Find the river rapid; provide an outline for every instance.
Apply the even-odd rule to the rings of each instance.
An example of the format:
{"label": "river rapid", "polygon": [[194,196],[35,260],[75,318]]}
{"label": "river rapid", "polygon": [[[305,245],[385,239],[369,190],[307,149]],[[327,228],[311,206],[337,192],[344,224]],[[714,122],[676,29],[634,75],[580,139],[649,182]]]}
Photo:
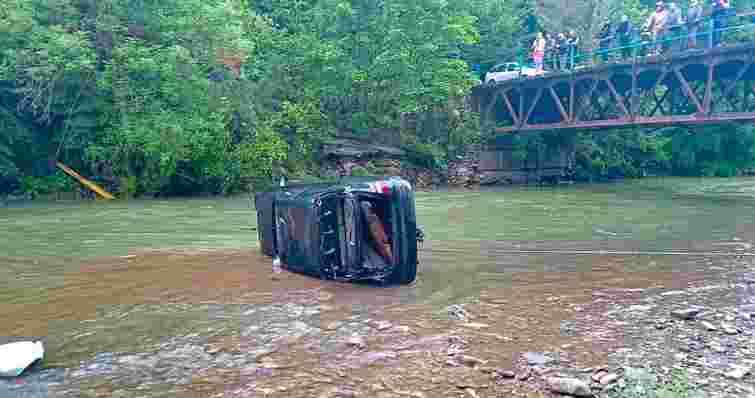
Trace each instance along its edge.
{"label": "river rapid", "polygon": [[[0,381],[0,397],[173,396],[387,396],[525,396],[538,386],[522,382],[495,383],[484,368],[518,369],[524,352],[548,353],[573,369],[632,362],[632,353],[648,342],[648,331],[639,326],[656,310],[655,320],[667,317],[671,307],[698,304],[720,309],[755,304],[747,284],[755,263],[755,178],[701,179],[656,178],[607,184],[422,192],[417,195],[417,218],[426,235],[415,285],[388,288],[323,281],[291,273],[271,277],[271,260],[258,252],[255,212],[248,197],[98,202],[18,203],[0,209],[0,342],[41,337],[46,347],[46,361],[21,378]],[[461,349],[475,364],[454,364],[448,357]],[[668,361],[677,353],[660,352],[634,361]],[[740,361],[752,351],[736,350],[720,367]],[[673,328],[650,328],[661,333]]]}

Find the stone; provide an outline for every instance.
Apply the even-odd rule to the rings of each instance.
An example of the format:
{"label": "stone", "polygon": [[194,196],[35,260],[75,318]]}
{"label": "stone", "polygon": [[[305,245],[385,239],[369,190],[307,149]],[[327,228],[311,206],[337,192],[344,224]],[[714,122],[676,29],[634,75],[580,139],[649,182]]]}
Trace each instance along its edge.
{"label": "stone", "polygon": [[593,395],[588,384],[581,380],[573,378],[546,377],[546,382],[550,390],[560,393],[580,397],[591,397]]}
{"label": "stone", "polygon": [[725,323],[721,323],[721,328],[723,332],[730,335],[734,335],[739,333],[739,330],[734,326],[730,324]]}
{"label": "stone", "polygon": [[531,376],[531,371],[528,369],[516,375],[516,380],[523,381],[528,380]]}
{"label": "stone", "polygon": [[386,321],[370,321],[369,324],[372,327],[380,331],[383,331],[389,329],[393,326],[390,322]]}
{"label": "stone", "polygon": [[410,331],[410,327],[409,326],[401,325],[400,326],[396,326],[395,329],[396,330],[403,333],[407,333]]}
{"label": "stone", "polygon": [[599,383],[601,379],[605,376],[609,374],[607,371],[600,370],[600,371],[595,372],[591,377],[594,382]]}
{"label": "stone", "polygon": [[463,326],[474,329],[479,329],[488,328],[489,326],[488,324],[473,322],[468,322],[470,323],[465,323]]}
{"label": "stone", "polygon": [[544,365],[553,362],[553,359],[541,353],[531,352],[527,352],[523,354],[523,357],[529,365]]}
{"label": "stone", "polygon": [[545,367],[539,366],[535,366],[534,365],[533,370],[538,376],[542,376],[549,373],[553,372],[553,369]]}
{"label": "stone", "polygon": [[646,312],[655,307],[654,305],[633,305],[628,308],[629,311],[634,312]]}
{"label": "stone", "polygon": [[351,347],[355,347],[359,349],[365,349],[367,345],[365,341],[362,337],[358,336],[352,336],[346,340],[346,344]]}
{"label": "stone", "polygon": [[615,382],[619,379],[619,375],[615,373],[608,373],[599,380],[600,384],[605,386],[611,384]]}
{"label": "stone", "polygon": [[735,366],[734,369],[726,373],[725,372],[725,377],[736,380],[739,380],[743,378],[751,372],[751,369],[747,367],[739,366]]}
{"label": "stone", "polygon": [[474,389],[470,388],[466,388],[465,391],[468,397],[473,398],[479,398],[479,396],[475,391]]}
{"label": "stone", "polygon": [[719,329],[714,325],[711,323],[707,321],[702,321],[701,324],[706,330],[711,331],[715,331]]}
{"label": "stone", "polygon": [[329,323],[325,328],[326,330],[330,330],[330,331],[338,329],[342,324],[342,322],[336,321]]}
{"label": "stone", "polygon": [[483,365],[487,363],[487,361],[468,355],[463,354],[458,357],[460,360],[460,362],[467,366],[474,367],[479,365]]}
{"label": "stone", "polygon": [[703,309],[695,307],[691,307],[686,309],[675,310],[671,312],[671,315],[677,318],[684,320],[691,320],[695,318]]}
{"label": "stone", "polygon": [[448,307],[447,306],[447,310],[449,315],[452,319],[462,320],[465,320],[469,318],[469,313],[460,305],[452,305]]}
{"label": "stone", "polygon": [[510,370],[501,370],[497,372],[501,377],[506,378],[514,378],[516,377],[516,373]]}

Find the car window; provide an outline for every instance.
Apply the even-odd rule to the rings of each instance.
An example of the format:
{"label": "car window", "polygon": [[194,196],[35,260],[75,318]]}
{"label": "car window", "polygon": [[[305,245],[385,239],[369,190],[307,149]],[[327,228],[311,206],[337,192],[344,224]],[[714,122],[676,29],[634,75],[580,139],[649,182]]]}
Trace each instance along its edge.
{"label": "car window", "polygon": [[508,71],[518,71],[519,69],[518,65],[514,64],[510,64],[509,66],[508,64]]}
{"label": "car window", "polygon": [[501,65],[497,65],[493,67],[492,67],[489,72],[494,73],[495,73],[499,72],[503,70],[503,66]]}

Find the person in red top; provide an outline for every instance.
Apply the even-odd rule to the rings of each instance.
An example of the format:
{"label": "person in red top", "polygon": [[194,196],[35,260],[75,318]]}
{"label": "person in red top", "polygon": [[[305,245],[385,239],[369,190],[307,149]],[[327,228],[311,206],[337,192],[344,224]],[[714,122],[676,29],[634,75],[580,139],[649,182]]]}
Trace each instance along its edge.
{"label": "person in red top", "polygon": [[531,45],[532,55],[536,68],[536,74],[543,74],[543,59],[545,55],[546,40],[544,38],[542,32],[538,32],[536,38]]}

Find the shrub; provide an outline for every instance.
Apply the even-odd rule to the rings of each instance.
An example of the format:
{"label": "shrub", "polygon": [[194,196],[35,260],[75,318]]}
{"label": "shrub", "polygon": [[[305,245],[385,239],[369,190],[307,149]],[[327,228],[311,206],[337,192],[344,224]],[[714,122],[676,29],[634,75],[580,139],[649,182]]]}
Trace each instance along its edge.
{"label": "shrub", "polygon": [[350,175],[353,177],[365,177],[370,176],[370,172],[365,167],[359,166],[354,166],[351,170]]}

